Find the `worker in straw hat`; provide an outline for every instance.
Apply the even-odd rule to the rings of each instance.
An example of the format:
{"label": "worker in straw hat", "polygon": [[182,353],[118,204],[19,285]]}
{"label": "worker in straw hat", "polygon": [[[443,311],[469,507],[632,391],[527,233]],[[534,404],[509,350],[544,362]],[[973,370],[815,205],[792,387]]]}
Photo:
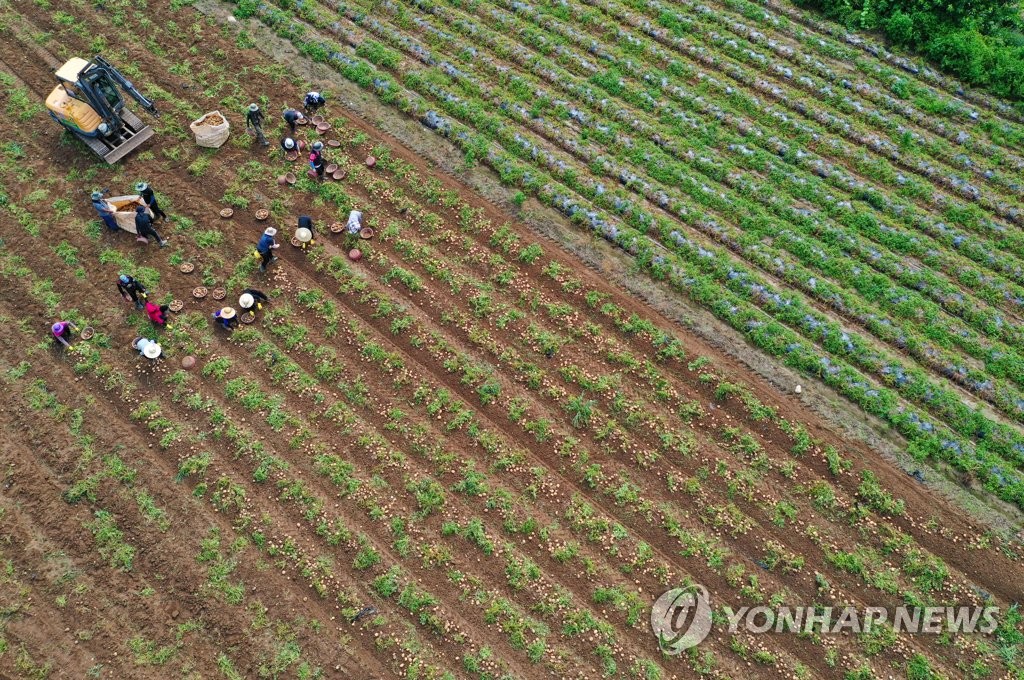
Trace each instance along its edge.
{"label": "worker in straw hat", "polygon": [[[312,218],[308,216],[304,215],[298,218],[298,224],[296,232],[296,237],[302,242],[308,245],[315,245],[313,228],[314,224]],[[308,234],[302,231],[304,230],[308,231]]]}
{"label": "worker in straw hat", "polygon": [[268,146],[269,144],[263,132],[262,127],[264,119],[264,114],[256,103],[251,103],[248,108],[246,115],[246,129],[252,129],[261,145]]}
{"label": "worker in straw hat", "polygon": [[262,309],[262,304],[268,301],[269,297],[260,290],[248,288],[243,290],[239,298],[239,306],[242,310],[247,311],[253,310],[254,306],[257,310]]}
{"label": "worker in straw hat", "polygon": [[149,339],[142,337],[138,337],[132,344],[133,348],[137,349],[141,355],[151,360],[157,359],[162,354],[162,347],[154,340]]}
{"label": "worker in straw hat", "polygon": [[167,218],[166,214],[159,206],[158,202],[152,189],[146,182],[140,182],[135,185],[135,189],[139,194],[145,203],[153,213],[155,218],[159,218],[166,222]]}
{"label": "worker in straw hat", "polygon": [[273,255],[273,250],[279,248],[279,244],[275,242],[274,237],[278,231],[273,227],[267,227],[257,244],[256,249],[261,258],[260,272],[266,272],[267,265],[279,259]]}
{"label": "worker in straw hat", "polygon": [[301,142],[296,141],[295,139],[289,136],[285,136],[280,143],[285,154],[296,153],[301,149]]}
{"label": "worker in straw hat", "polygon": [[212,314],[213,318],[222,324],[226,329],[230,330],[238,325],[238,321],[235,310],[230,307],[223,307]]}

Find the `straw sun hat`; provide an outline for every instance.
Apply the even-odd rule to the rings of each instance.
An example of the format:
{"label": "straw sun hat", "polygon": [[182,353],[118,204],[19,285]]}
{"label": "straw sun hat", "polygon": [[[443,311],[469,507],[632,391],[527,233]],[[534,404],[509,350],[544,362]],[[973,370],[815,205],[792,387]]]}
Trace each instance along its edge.
{"label": "straw sun hat", "polygon": [[161,352],[161,348],[159,344],[155,342],[151,342],[145,346],[142,353],[146,357],[150,359],[154,359],[160,356]]}
{"label": "straw sun hat", "polygon": [[223,307],[220,312],[220,317],[223,319],[229,319],[234,318],[236,312],[233,308],[229,307]]}
{"label": "straw sun hat", "polygon": [[247,309],[251,308],[254,304],[254,299],[252,295],[248,293],[245,293],[240,296],[239,301],[240,308]]}

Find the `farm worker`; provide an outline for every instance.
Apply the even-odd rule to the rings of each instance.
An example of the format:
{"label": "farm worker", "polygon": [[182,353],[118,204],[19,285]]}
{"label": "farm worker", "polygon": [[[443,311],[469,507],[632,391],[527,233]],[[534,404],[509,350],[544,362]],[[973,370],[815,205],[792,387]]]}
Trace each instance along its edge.
{"label": "farm worker", "polygon": [[57,321],[52,325],[51,330],[55,341],[65,347],[70,347],[69,340],[71,335],[71,331],[76,328],[72,322],[68,321]]}
{"label": "farm worker", "polygon": [[362,228],[361,219],[362,221],[363,212],[353,209],[349,215],[346,228],[347,233],[352,234],[357,234]]}
{"label": "farm worker", "polygon": [[281,141],[281,146],[285,153],[297,152],[301,146],[291,137],[284,137]]}
{"label": "farm worker", "polygon": [[213,318],[221,323],[226,329],[230,330],[238,325],[238,321],[235,310],[230,307],[225,307],[213,313]]}
{"label": "farm worker", "polygon": [[145,357],[152,360],[158,358],[162,351],[160,346],[155,340],[139,337],[133,343],[133,347],[136,349]]}
{"label": "farm worker", "polygon": [[148,243],[148,238],[152,237],[157,239],[161,248],[167,246],[167,241],[162,239],[153,226],[151,217],[147,214],[145,206],[139,205],[136,209],[135,225],[138,236]]}
{"label": "farm worker", "polygon": [[142,310],[144,306],[140,298],[146,298],[147,294],[145,289],[142,283],[127,274],[120,274],[117,284],[117,289],[125,301],[133,302],[137,310]]}
{"label": "farm worker", "polygon": [[311,114],[315,114],[319,108],[323,107],[327,102],[321,93],[314,91],[310,91],[305,95],[304,102],[304,107],[307,112]]}
{"label": "farm worker", "polygon": [[114,216],[115,210],[114,206],[104,199],[102,191],[93,191],[91,195],[92,205],[96,210],[99,216],[105,224],[111,231],[115,231],[119,228]]}
{"label": "farm worker", "polygon": [[284,119],[290,130],[291,134],[290,136],[295,137],[298,121],[305,120],[304,114],[294,109],[288,108],[282,114]]}
{"label": "farm worker", "polygon": [[278,248],[279,244],[275,243],[274,237],[278,231],[272,227],[268,227],[264,232],[257,245],[256,248],[261,257],[260,271],[265,273],[267,265],[278,259],[273,254],[273,250]]}
{"label": "farm worker", "polygon": [[240,308],[247,311],[251,309],[255,306],[257,310],[262,309],[262,303],[268,302],[268,296],[261,291],[249,288],[242,291],[239,300],[239,304]]}
{"label": "farm worker", "polygon": [[167,318],[166,314],[169,308],[167,305],[161,305],[159,306],[154,303],[147,301],[145,305],[145,311],[152,323],[159,327],[164,327],[167,323]]}
{"label": "farm worker", "polygon": [[311,235],[311,239],[309,243],[314,245],[314,240],[312,240],[312,236],[314,232],[313,228],[314,224],[312,218],[308,216],[304,215],[298,218],[298,229],[304,229],[302,228],[308,229]]}
{"label": "farm worker", "polygon": [[145,203],[154,214],[155,217],[159,217],[166,223],[167,215],[160,207],[153,191],[147,183],[140,182],[135,185],[135,190],[138,192]]}
{"label": "farm worker", "polygon": [[264,146],[268,146],[269,144],[262,130],[262,124],[264,120],[264,116],[257,103],[251,103],[246,114],[246,128],[253,130],[257,137],[257,140]]}
{"label": "farm worker", "polygon": [[318,141],[312,144],[311,151],[309,158],[311,168],[316,171],[318,181],[322,181],[325,168],[325,161],[323,157],[323,150],[324,146],[322,142]]}

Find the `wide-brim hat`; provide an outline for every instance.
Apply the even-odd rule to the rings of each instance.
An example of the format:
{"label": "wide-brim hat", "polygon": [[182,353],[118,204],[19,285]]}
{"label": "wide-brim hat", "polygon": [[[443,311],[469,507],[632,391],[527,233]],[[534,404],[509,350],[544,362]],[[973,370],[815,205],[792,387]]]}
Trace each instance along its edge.
{"label": "wide-brim hat", "polygon": [[160,356],[162,350],[159,344],[155,342],[151,342],[146,345],[142,352],[145,357],[150,359],[154,359]]}
{"label": "wide-brim hat", "polygon": [[259,106],[255,103],[251,103],[248,108],[250,112],[251,111],[254,112],[259,110]]}
{"label": "wide-brim hat", "polygon": [[288,149],[292,149],[296,148],[296,141],[290,138],[286,138],[284,141],[284,147]]}
{"label": "wide-brim hat", "polygon": [[98,191],[93,191],[91,194],[91,199],[93,200],[97,200],[101,199],[103,195],[102,192]]}
{"label": "wide-brim hat", "polygon": [[148,184],[144,182],[140,182],[135,185],[135,190],[140,193],[144,191],[148,188]]}
{"label": "wide-brim hat", "polygon": [[229,319],[234,318],[236,312],[233,308],[229,307],[225,307],[220,310],[220,317],[223,319]]}
{"label": "wide-brim hat", "polygon": [[317,141],[312,144],[312,149],[316,150],[320,150],[324,148],[324,144],[320,141]]}
{"label": "wide-brim hat", "polygon": [[272,237],[276,235],[277,231],[277,229],[273,227],[269,227],[265,229],[264,234]]}
{"label": "wide-brim hat", "polygon": [[127,285],[130,281],[130,277],[128,275],[124,274],[120,274],[119,277],[119,281]]}
{"label": "wide-brim hat", "polygon": [[239,300],[239,304],[241,308],[246,309],[250,308],[254,305],[255,301],[252,295],[248,293],[245,293],[240,296]]}
{"label": "wide-brim hat", "polygon": [[311,230],[305,227],[301,227],[296,229],[295,235],[297,239],[301,242],[307,242],[312,240],[313,235]]}

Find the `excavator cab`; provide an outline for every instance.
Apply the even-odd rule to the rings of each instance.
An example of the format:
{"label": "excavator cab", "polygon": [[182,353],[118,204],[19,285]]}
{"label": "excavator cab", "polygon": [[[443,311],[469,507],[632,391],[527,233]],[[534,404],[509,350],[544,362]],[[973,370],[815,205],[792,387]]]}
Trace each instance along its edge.
{"label": "excavator cab", "polygon": [[58,84],[47,98],[46,105],[52,117],[90,147],[97,155],[112,164],[143,143],[153,134],[153,130],[126,108],[124,98],[118,90],[118,86],[135,99],[142,107],[155,116],[160,115],[153,103],[139,92],[118,70],[99,55],[90,61],[76,57],[69,60],[55,72]]}

